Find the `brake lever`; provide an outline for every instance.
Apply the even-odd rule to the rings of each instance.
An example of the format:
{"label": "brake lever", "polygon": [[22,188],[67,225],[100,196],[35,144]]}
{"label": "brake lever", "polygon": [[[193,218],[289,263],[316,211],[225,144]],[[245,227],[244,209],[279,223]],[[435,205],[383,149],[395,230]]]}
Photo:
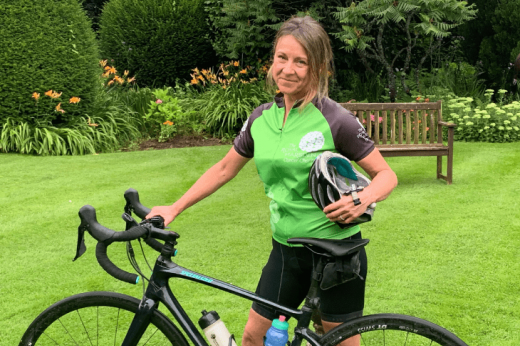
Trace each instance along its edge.
{"label": "brake lever", "polygon": [[131,228],[139,225],[135,219],[131,216],[131,214],[125,212],[125,213],[122,214],[122,219],[125,221],[126,225],[126,229],[124,230],[128,230]]}

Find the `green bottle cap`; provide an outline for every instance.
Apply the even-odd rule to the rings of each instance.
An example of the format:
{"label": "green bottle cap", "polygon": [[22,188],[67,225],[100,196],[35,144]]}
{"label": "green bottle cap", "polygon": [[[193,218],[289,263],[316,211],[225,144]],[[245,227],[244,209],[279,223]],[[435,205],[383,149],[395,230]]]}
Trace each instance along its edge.
{"label": "green bottle cap", "polygon": [[288,330],[289,326],[288,322],[285,321],[285,316],[280,315],[279,319],[274,319],[271,325],[280,330]]}

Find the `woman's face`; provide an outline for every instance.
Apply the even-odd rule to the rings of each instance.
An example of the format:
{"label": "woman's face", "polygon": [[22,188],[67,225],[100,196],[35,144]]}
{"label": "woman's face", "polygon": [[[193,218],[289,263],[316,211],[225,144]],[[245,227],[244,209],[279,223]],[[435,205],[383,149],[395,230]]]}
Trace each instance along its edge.
{"label": "woman's face", "polygon": [[310,82],[310,74],[307,55],[303,46],[291,35],[286,35],[279,39],[275,49],[272,71],[273,78],[279,89],[284,95],[289,97],[294,100],[301,99],[305,96],[308,90]]}

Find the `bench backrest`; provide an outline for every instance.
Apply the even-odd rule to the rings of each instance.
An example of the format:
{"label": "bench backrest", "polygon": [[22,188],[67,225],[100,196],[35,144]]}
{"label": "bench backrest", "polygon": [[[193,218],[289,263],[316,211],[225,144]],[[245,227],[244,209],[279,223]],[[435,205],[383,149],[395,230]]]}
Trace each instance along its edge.
{"label": "bench backrest", "polygon": [[354,113],[366,129],[368,134],[374,141],[376,145],[399,144],[413,144],[442,143],[442,127],[438,125],[442,118],[442,101],[437,102],[415,103],[340,103],[340,105]]}

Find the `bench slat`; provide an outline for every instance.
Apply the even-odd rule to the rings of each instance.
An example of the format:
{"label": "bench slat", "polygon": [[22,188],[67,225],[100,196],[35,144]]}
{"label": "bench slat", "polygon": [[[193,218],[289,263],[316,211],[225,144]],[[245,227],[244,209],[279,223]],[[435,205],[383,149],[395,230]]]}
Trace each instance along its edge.
{"label": "bench slat", "polygon": [[401,144],[403,143],[403,123],[402,110],[398,110],[398,126],[399,136],[398,143]]}
{"label": "bench slat", "polygon": [[391,130],[390,128],[391,134],[391,144],[395,144],[395,110],[391,110],[390,112],[391,118]]}
{"label": "bench slat", "polygon": [[379,144],[380,140],[379,131],[380,128],[379,123],[380,114],[378,113],[381,111],[375,111],[374,114],[374,140],[376,144]]}
{"label": "bench slat", "polygon": [[383,129],[383,133],[382,131],[383,136],[382,140],[382,144],[387,144],[388,123],[387,115],[387,112],[386,110],[382,112],[383,122],[382,121]]}
{"label": "bench slat", "polygon": [[422,138],[421,143],[425,144],[426,142],[427,144],[427,128],[428,130],[427,121],[427,115],[426,111],[423,111],[422,116]]}
{"label": "bench slat", "polygon": [[436,111],[434,110],[432,110],[430,116],[430,143],[435,143],[435,123]]}
{"label": "bench slat", "polygon": [[410,144],[411,142],[411,112],[407,110],[405,111],[406,121],[406,144]]}

